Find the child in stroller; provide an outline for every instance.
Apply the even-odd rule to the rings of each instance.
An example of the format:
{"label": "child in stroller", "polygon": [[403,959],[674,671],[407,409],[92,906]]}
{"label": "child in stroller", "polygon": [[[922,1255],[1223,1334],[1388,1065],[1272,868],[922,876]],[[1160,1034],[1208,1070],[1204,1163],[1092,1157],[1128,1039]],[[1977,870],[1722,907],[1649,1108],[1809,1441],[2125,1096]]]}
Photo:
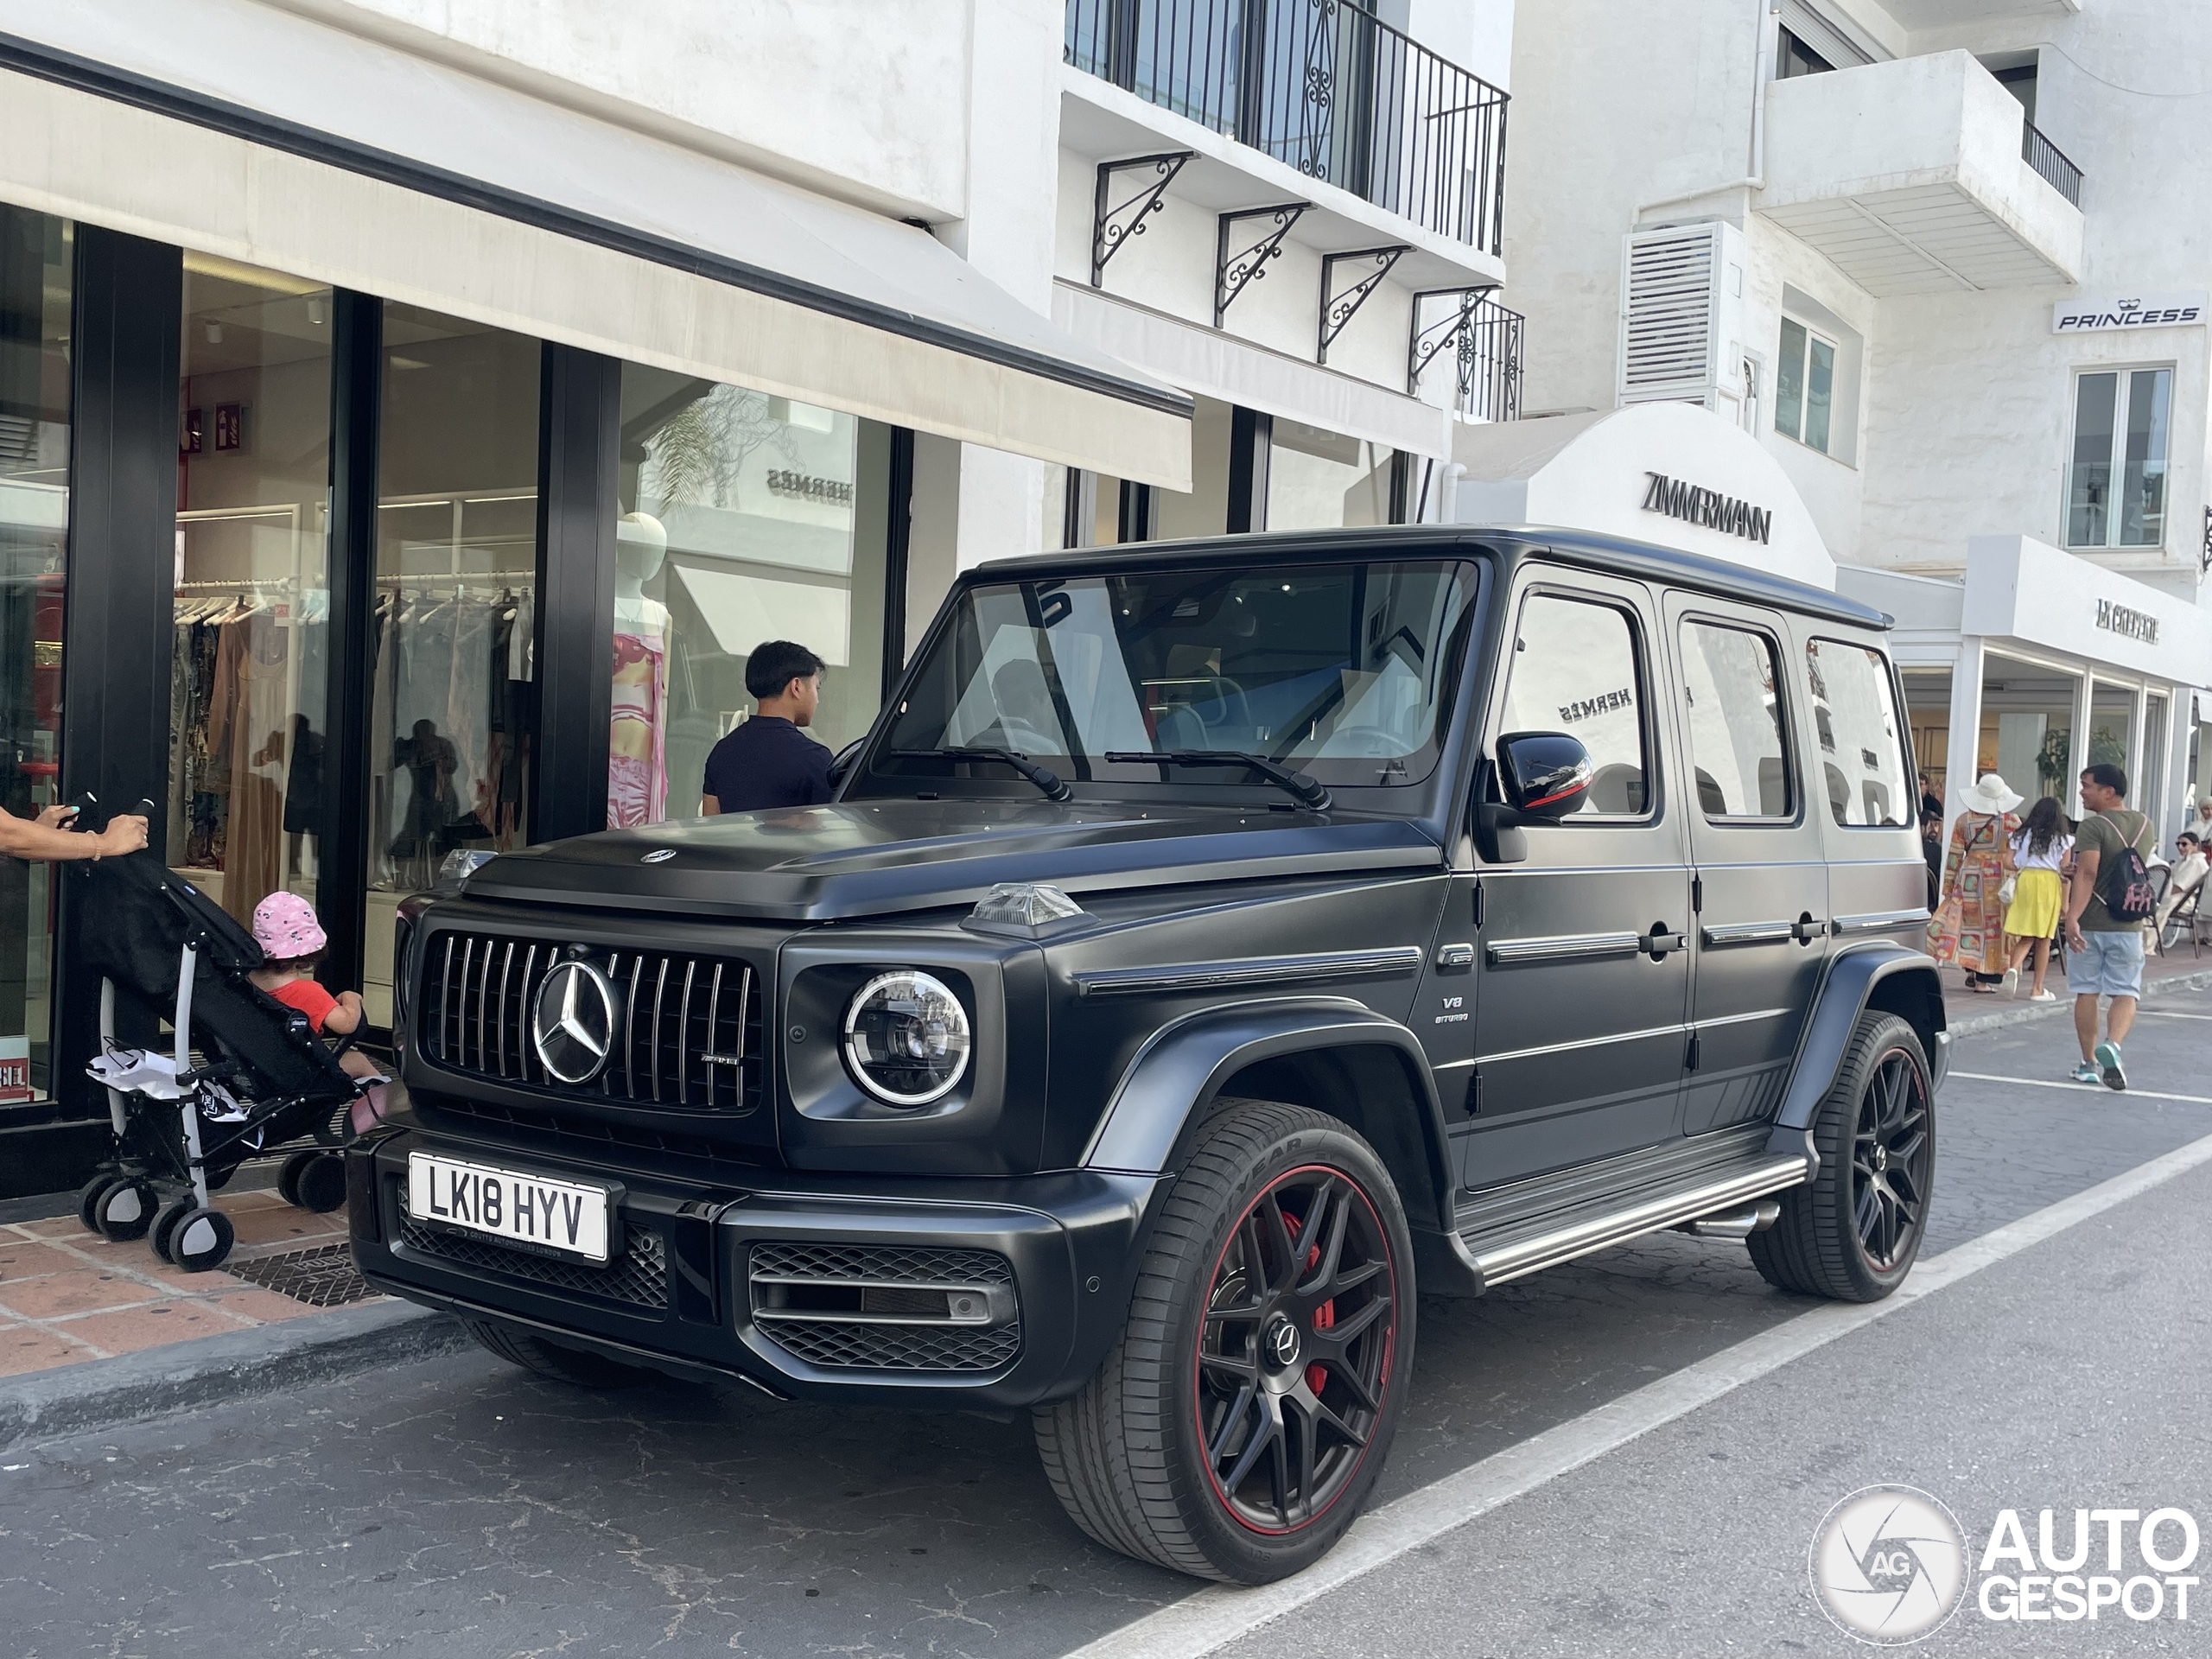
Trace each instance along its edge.
{"label": "child in stroller", "polygon": [[[149,1236],[156,1253],[189,1270],[214,1267],[228,1255],[234,1237],[230,1220],[208,1200],[246,1159],[302,1138],[309,1142],[284,1164],[278,1188],[287,1201],[316,1211],[334,1210],[346,1201],[344,1161],[336,1154],[354,1134],[353,1108],[384,1081],[360,1057],[334,1052],[316,1037],[309,1015],[265,992],[255,981],[268,967],[263,945],[206,894],[148,852],[74,865],[72,899],[83,952],[101,978],[101,1053],[86,1070],[107,1090],[115,1144],[110,1161],[81,1191],[79,1217],[87,1227],[115,1240]],[[151,1036],[157,1018],[168,1017],[175,1034],[173,1053],[118,1041],[119,1013]]]}
{"label": "child in stroller", "polygon": [[[365,1016],[360,994],[348,989],[334,996],[311,976],[328,944],[313,906],[299,895],[281,890],[264,898],[255,909],[251,933],[267,959],[248,975],[253,985],[279,1002],[305,1015],[314,1035],[358,1036]],[[352,1106],[351,1126],[355,1134],[365,1131],[383,1116],[384,1082],[372,1062],[357,1050],[345,1046],[336,1055],[345,1072],[372,1085]]]}

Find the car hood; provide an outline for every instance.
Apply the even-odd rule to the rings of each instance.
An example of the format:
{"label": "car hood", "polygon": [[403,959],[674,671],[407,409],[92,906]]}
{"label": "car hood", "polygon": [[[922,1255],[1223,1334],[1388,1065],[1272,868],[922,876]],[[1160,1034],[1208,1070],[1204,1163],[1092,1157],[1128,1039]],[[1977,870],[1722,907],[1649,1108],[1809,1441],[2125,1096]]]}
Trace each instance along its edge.
{"label": "car hood", "polygon": [[1046,881],[1074,893],[1328,873],[1439,868],[1445,853],[1420,824],[1400,818],[1339,812],[1289,813],[1239,806],[950,799],[863,801],[724,816],[587,836],[497,857],[467,879],[469,897],[542,904],[798,921],[830,920],[973,903],[1000,881]]}

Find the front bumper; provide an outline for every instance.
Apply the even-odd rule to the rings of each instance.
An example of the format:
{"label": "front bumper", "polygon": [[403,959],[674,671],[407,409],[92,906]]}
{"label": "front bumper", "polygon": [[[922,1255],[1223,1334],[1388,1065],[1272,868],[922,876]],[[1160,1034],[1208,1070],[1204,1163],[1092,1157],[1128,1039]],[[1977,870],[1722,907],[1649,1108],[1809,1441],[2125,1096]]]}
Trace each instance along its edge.
{"label": "front bumper", "polygon": [[[1166,1184],[1161,1178],[1073,1172],[998,1181],[875,1176],[829,1178],[761,1172],[758,1183],[676,1179],[667,1173],[556,1156],[490,1136],[405,1129],[359,1144],[347,1154],[353,1248],[363,1275],[380,1290],[461,1315],[505,1319],[577,1345],[682,1375],[734,1377],[781,1396],[910,1406],[1013,1408],[1060,1397],[1082,1386],[1117,1334],[1128,1309],[1146,1216]],[[428,1226],[407,1212],[407,1155],[422,1148],[494,1165],[619,1185],[612,1230],[624,1248],[606,1267],[518,1251],[482,1236]]]}

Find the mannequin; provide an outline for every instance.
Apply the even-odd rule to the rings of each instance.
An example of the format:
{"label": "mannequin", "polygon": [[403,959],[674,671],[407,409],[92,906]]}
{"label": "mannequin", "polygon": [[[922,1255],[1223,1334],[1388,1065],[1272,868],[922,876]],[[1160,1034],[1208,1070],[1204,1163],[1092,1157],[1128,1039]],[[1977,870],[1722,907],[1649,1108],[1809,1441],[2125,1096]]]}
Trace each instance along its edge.
{"label": "mannequin", "polygon": [[643,586],[659,574],[666,557],[667,533],[661,523],[652,515],[632,511],[618,519],[607,816],[609,828],[620,828],[659,822],[665,817],[669,612],[664,605],[643,594]]}

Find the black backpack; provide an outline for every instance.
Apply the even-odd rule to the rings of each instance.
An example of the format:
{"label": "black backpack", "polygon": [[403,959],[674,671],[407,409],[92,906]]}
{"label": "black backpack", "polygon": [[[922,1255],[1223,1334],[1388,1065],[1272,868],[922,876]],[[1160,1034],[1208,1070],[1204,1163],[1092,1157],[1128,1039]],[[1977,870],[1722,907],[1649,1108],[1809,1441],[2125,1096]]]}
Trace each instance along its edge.
{"label": "black backpack", "polygon": [[2110,917],[2116,922],[2134,923],[2149,921],[2156,912],[2156,894],[2145,861],[2133,842],[2140,840],[2149,820],[2136,813],[2139,822],[2132,841],[2111,859],[2100,877],[2100,895]]}

